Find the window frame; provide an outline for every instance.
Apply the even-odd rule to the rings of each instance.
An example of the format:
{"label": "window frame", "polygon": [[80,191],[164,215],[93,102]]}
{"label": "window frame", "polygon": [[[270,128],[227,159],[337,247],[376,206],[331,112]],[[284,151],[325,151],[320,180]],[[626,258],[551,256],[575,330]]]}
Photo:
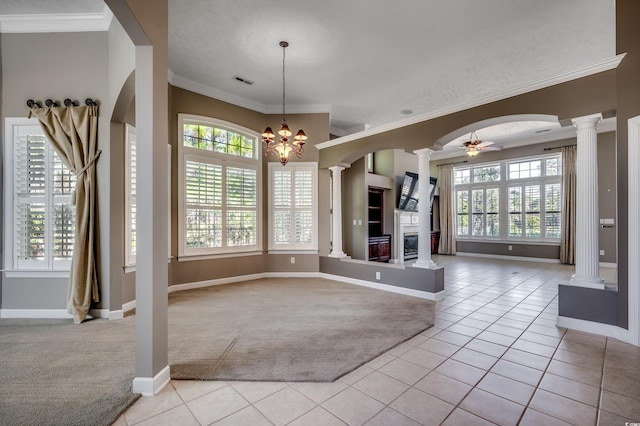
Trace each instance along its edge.
{"label": "window frame", "polygon": [[[258,132],[230,122],[210,117],[188,114],[178,114],[178,121],[178,244],[178,261],[183,261],[220,258],[261,254],[263,250],[263,184],[260,137]],[[210,164],[218,164],[223,167],[222,190],[222,247],[186,247],[186,175],[186,161],[195,161]],[[237,167],[245,169],[254,169],[256,173],[256,236],[256,243],[248,246],[227,246],[226,241],[226,212],[233,209],[225,205],[226,167]],[[253,138],[254,142],[254,152],[251,158],[188,147],[184,145],[184,124],[197,124],[222,129]]]}
{"label": "window frame", "polygon": [[[454,168],[454,182],[456,179],[455,172],[469,170],[469,183],[454,184],[453,192],[454,208],[456,219],[455,238],[461,241],[476,241],[522,243],[544,245],[559,245],[560,237],[546,237],[546,187],[550,184],[560,184],[560,197],[562,197],[562,174],[547,175],[546,159],[556,158],[561,161],[561,154],[554,153],[552,154],[532,156],[476,164]],[[473,200],[472,195],[474,190],[483,190],[484,216],[486,215],[486,191],[492,188],[499,188],[499,212],[498,216],[499,232],[495,237],[486,235],[486,217],[484,219],[483,235],[473,236],[472,205]],[[539,210],[540,236],[527,236],[525,201],[525,190],[527,186],[539,186]],[[520,188],[522,200],[521,212],[523,225],[521,235],[519,236],[510,235],[510,222],[509,199],[510,189],[516,187]],[[509,167],[512,164],[537,161],[541,161],[541,176],[519,178],[510,178]],[[458,235],[458,193],[463,191],[468,193],[468,235]],[[500,164],[500,180],[474,183],[474,170],[472,170]],[[562,172],[562,166],[559,161],[558,169]],[[558,214],[556,210],[548,212]],[[560,214],[562,212],[560,200]]]}
{"label": "window frame", "polygon": [[[15,127],[40,127],[39,121],[35,118],[17,117],[5,117],[4,173],[4,197],[3,201],[4,219],[4,254],[5,276],[10,277],[35,278],[57,278],[68,277],[71,265],[71,258],[64,260],[55,260],[53,253],[53,232],[51,221],[46,225],[45,260],[26,260],[22,262],[18,262],[17,229],[15,221],[17,217],[16,209],[19,204],[18,196],[16,192],[14,176],[17,171],[15,164]],[[54,150],[42,131],[45,142],[46,164],[47,170],[51,170],[51,161]],[[51,218],[51,210],[54,205],[54,196],[48,189],[44,197],[47,218]],[[62,196],[57,196],[58,200],[66,199],[65,205],[76,207],[72,205],[72,193]],[[51,188],[51,176],[48,171],[45,178],[46,188]]]}
{"label": "window frame", "polygon": [[[270,162],[268,165],[268,192],[269,194],[268,207],[269,220],[268,249],[269,254],[318,254],[318,164],[315,162],[290,162],[283,166],[278,162]],[[280,244],[276,245],[274,241],[275,223],[274,219],[276,210],[274,204],[274,171],[283,169],[290,170],[294,177],[297,170],[310,171],[312,179],[311,185],[312,191],[311,207],[299,210],[310,210],[312,214],[312,240],[311,244],[297,244],[293,242],[286,244]],[[293,200],[295,194],[294,190],[295,184],[295,176],[291,182],[290,192]],[[293,218],[297,209],[292,201],[292,206],[288,209],[292,214]],[[292,236],[294,233],[294,226],[292,221]]]}

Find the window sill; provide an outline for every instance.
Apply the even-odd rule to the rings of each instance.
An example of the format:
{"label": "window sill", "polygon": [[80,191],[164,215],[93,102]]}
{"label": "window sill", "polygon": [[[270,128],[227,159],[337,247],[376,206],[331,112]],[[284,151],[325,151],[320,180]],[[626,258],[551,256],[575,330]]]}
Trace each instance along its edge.
{"label": "window sill", "polygon": [[280,254],[285,255],[293,254],[304,255],[317,255],[318,253],[318,249],[311,249],[307,250],[301,249],[298,250],[294,249],[288,249],[290,250],[284,249],[281,250],[277,249],[269,249],[268,252],[269,255],[276,255]]}
{"label": "window sill", "polygon": [[178,262],[183,262],[205,260],[211,260],[237,257],[256,256],[264,254],[262,250],[258,250],[256,251],[237,252],[231,253],[210,254],[204,255],[184,255],[177,258]]}
{"label": "window sill", "polygon": [[515,245],[532,245],[559,246],[561,241],[551,241],[529,240],[515,240],[511,239],[505,240],[499,239],[477,238],[459,237],[455,237],[456,241],[465,242],[493,243]]}
{"label": "window sill", "polygon": [[[135,272],[136,270],[136,264],[130,264],[132,265],[127,265],[123,267],[123,269],[124,273],[128,273]],[[174,257],[172,256],[170,256],[167,261],[167,263],[171,263]]]}
{"label": "window sill", "polygon": [[3,270],[5,277],[10,278],[39,278],[43,279],[52,278],[64,278],[68,279],[71,271],[67,271],[37,270]]}

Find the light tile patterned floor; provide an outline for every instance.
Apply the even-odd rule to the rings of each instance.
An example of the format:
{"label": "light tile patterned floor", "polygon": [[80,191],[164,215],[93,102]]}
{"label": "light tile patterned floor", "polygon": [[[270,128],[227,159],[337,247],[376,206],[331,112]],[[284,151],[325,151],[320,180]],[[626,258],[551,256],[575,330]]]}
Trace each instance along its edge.
{"label": "light tile patterned floor", "polygon": [[[282,383],[173,381],[156,397],[140,399],[117,421],[116,425],[363,425],[468,425],[472,424],[529,425],[623,425],[628,421],[640,421],[640,348],[599,336],[557,328],[557,283],[569,279],[574,268],[556,264],[492,260],[464,257],[434,256],[434,260],[445,267],[446,299],[438,303],[435,326],[384,354],[333,383]],[[602,276],[614,277],[614,273],[604,270]]]}

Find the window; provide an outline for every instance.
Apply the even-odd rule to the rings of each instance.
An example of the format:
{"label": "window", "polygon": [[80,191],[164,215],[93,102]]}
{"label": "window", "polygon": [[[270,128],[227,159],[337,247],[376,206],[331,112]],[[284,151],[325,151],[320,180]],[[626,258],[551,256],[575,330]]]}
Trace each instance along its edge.
{"label": "window", "polygon": [[261,184],[258,137],[257,133],[223,121],[202,117],[180,115],[179,172],[180,191],[179,230],[179,256],[223,254],[261,250],[261,198],[259,189]]}
{"label": "window", "polygon": [[126,164],[125,183],[125,266],[130,266],[135,265],[136,261],[136,175],[136,135],[135,128],[127,123],[125,126]]}
{"label": "window", "polygon": [[279,250],[302,251],[306,250],[317,251],[317,163],[307,163],[295,162],[283,166],[279,163],[269,163],[269,197],[270,215],[269,250]]}
{"label": "window", "polygon": [[75,207],[71,204],[76,178],[63,163],[45,138],[37,120],[33,119],[6,118],[6,137],[7,147],[5,169],[5,238],[6,268],[13,270],[25,270],[64,271],[69,269],[73,252],[75,233]]}
{"label": "window", "polygon": [[[136,265],[137,240],[136,223],[136,205],[137,169],[137,154],[136,131],[135,127],[125,123],[125,144],[126,148],[125,159],[125,262],[125,268],[130,268]],[[169,257],[171,257],[171,145],[167,144],[167,163],[168,167],[167,174],[168,180],[167,184],[168,196],[168,249]]]}
{"label": "window", "polygon": [[456,234],[458,238],[537,241],[542,242],[556,242],[560,239],[561,223],[561,176],[562,172],[561,157],[556,155],[546,157],[506,161],[496,164],[488,164],[456,169],[454,175],[457,220],[456,227]]}

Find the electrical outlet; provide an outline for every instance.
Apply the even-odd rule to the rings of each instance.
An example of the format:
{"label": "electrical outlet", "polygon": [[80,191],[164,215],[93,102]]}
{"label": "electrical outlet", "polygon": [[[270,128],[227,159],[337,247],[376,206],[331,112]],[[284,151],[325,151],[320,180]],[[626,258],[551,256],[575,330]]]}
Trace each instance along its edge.
{"label": "electrical outlet", "polygon": [[604,256],[605,254],[605,250],[600,250],[600,252],[599,250],[600,256]]}
{"label": "electrical outlet", "polygon": [[295,264],[295,257],[291,257],[290,259],[290,263],[293,264]]}
{"label": "electrical outlet", "polygon": [[509,245],[508,247],[508,251],[509,249],[511,251],[512,249],[512,245]]}
{"label": "electrical outlet", "polygon": [[380,280],[381,278],[380,272],[376,272],[376,280]]}

